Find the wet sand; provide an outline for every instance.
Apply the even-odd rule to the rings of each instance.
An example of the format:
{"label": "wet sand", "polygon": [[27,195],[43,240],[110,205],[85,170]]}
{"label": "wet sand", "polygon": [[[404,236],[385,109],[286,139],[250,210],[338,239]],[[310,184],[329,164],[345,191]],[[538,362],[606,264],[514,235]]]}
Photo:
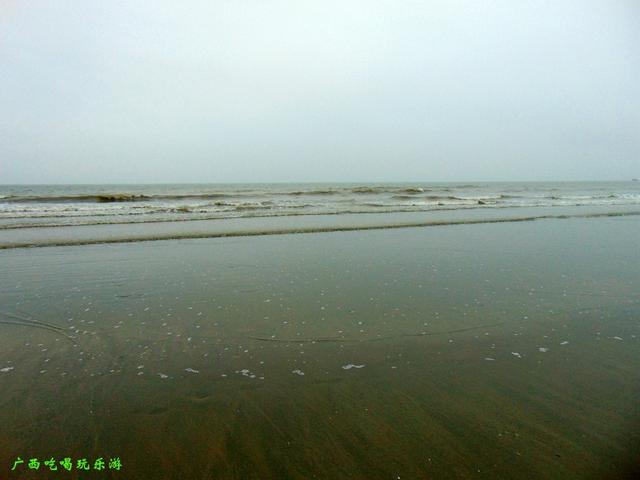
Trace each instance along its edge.
{"label": "wet sand", "polygon": [[80,478],[79,472],[9,471],[15,458],[122,458],[123,471],[89,472],[96,478],[626,478],[638,470],[640,439],[640,264],[638,216],[310,234],[164,241],[0,251],[0,332],[0,472],[8,478]]}

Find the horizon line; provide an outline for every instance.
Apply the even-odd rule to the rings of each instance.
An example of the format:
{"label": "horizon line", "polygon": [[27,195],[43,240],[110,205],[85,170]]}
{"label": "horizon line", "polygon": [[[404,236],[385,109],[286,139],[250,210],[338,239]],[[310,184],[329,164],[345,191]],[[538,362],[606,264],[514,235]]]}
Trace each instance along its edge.
{"label": "horizon line", "polygon": [[253,184],[257,185],[300,184],[386,184],[394,183],[413,184],[442,183],[587,183],[610,182],[635,182],[639,179],[635,177],[627,179],[608,179],[552,180],[470,180],[466,179],[458,180],[366,180],[344,181],[239,181],[182,182],[107,182],[101,183],[91,182],[83,183],[85,182],[62,183],[57,182],[47,183],[42,182],[32,183],[0,183],[1,187],[12,186],[87,186],[112,185],[249,185]]}

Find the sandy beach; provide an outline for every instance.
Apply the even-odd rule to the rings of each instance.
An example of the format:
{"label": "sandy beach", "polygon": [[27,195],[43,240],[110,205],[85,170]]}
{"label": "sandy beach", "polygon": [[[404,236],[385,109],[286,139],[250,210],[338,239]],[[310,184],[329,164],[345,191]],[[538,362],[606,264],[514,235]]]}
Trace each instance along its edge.
{"label": "sandy beach", "polygon": [[[324,233],[181,240],[7,250],[0,251],[2,296],[0,367],[0,463],[8,478],[49,478],[45,470],[9,472],[16,458],[121,457],[122,471],[105,470],[100,478],[564,478],[623,478],[631,474],[640,443],[638,401],[640,358],[638,216],[626,216]],[[64,475],[80,479],[77,470]]]}

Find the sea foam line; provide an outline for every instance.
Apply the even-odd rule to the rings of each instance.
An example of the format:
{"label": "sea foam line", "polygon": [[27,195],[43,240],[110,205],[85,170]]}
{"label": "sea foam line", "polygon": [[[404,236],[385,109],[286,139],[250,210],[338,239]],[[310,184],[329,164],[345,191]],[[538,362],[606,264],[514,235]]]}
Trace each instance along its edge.
{"label": "sea foam line", "polygon": [[255,230],[227,231],[195,232],[172,232],[165,234],[144,235],[125,237],[66,239],[62,240],[53,239],[49,240],[45,239],[35,242],[22,242],[0,243],[0,249],[88,245],[114,243],[127,243],[147,241],[214,238],[278,235],[313,233],[322,233],[356,231],[409,228],[447,226],[523,222],[551,219],[566,219],[640,216],[640,211],[623,212],[588,213],[582,214],[534,215],[519,217],[491,218],[480,219],[440,220],[388,224],[344,226],[296,227]]}

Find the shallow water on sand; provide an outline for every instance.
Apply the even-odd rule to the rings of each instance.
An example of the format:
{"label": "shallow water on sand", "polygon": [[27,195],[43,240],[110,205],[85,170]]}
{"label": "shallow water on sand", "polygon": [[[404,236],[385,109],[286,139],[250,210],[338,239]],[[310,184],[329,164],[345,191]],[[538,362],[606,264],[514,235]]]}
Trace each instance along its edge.
{"label": "shallow water on sand", "polygon": [[48,478],[45,470],[10,472],[15,458],[121,457],[124,469],[94,474],[106,478],[625,478],[637,462],[640,384],[640,262],[638,217],[621,217],[264,237],[169,241],[128,244],[9,250],[0,252],[0,335],[0,472],[10,478]]}

